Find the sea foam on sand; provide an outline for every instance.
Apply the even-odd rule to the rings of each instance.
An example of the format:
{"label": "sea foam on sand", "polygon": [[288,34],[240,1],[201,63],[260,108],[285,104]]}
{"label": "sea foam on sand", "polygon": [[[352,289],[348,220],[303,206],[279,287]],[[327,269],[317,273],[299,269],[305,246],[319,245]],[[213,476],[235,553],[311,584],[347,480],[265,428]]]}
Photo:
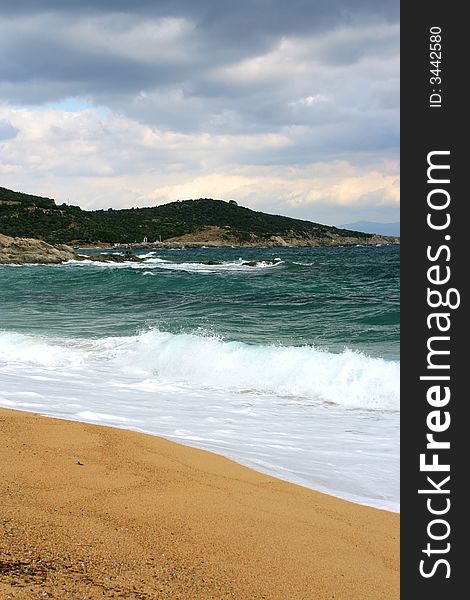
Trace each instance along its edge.
{"label": "sea foam on sand", "polygon": [[252,345],[227,341],[210,335],[174,334],[153,329],[134,336],[93,339],[64,338],[0,332],[0,406],[31,410],[52,416],[112,425],[152,433],[223,454],[244,464],[284,479],[362,503],[393,510],[398,510],[399,438],[399,364],[348,350],[338,354],[322,351],[310,346],[298,347]]}

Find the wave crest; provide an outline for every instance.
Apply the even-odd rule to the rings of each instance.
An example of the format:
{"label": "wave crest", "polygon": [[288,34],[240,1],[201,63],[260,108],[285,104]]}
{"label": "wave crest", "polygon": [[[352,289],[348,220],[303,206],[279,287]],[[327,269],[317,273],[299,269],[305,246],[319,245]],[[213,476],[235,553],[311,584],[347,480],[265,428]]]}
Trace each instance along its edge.
{"label": "wave crest", "polygon": [[150,252],[139,257],[145,259],[141,262],[126,261],[122,262],[113,262],[87,259],[79,260],[70,260],[63,264],[70,266],[86,267],[85,266],[113,268],[150,269],[161,269],[175,271],[183,271],[193,273],[213,273],[229,271],[246,272],[253,272],[260,269],[273,268],[285,263],[280,257],[274,258],[246,260],[241,258],[237,260],[227,261],[183,262],[172,261],[155,256],[155,252]]}
{"label": "wave crest", "polygon": [[190,333],[174,334],[153,329],[135,336],[102,338],[97,340],[85,340],[53,338],[6,333],[0,334],[0,363],[21,363],[25,365],[41,365],[47,368],[60,367],[93,369],[104,363],[120,372],[146,380],[153,378],[160,382],[188,384],[198,388],[214,388],[226,390],[275,395],[307,404],[311,402],[329,402],[349,407],[373,410],[399,410],[399,362],[369,357],[357,351],[347,350],[337,354],[320,350],[312,346],[303,347],[254,345],[226,341],[220,337]]}

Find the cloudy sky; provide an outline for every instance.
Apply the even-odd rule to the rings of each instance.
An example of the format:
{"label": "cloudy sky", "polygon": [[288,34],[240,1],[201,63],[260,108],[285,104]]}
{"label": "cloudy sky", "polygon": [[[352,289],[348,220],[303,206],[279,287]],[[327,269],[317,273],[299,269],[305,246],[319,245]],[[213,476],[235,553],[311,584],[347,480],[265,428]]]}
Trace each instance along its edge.
{"label": "cloudy sky", "polygon": [[386,222],[399,220],[399,37],[398,0],[105,0],[0,0],[0,185],[92,208],[147,206],[185,198],[210,197],[232,199],[252,208],[339,225],[361,219]]}

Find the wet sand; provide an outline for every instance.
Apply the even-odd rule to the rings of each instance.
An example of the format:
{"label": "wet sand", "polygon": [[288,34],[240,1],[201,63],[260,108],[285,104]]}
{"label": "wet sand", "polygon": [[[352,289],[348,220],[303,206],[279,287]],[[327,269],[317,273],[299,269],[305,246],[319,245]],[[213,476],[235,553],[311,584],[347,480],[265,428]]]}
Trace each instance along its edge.
{"label": "wet sand", "polygon": [[156,437],[128,431],[43,417],[34,414],[0,409],[0,598],[16,600],[42,598],[73,600],[104,598],[157,599],[217,599],[394,600],[399,598],[399,515],[347,502],[260,474],[217,455],[177,444]]}

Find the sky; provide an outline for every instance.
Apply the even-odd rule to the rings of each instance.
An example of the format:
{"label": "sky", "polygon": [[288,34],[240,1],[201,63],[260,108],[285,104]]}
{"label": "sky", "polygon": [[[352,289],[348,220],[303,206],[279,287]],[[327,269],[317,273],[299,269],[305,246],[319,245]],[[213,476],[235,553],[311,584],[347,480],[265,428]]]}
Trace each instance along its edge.
{"label": "sky", "polygon": [[361,220],[391,222],[399,219],[399,0],[112,0],[0,0],[0,186],[50,197],[89,209],[155,205],[180,199],[209,197],[232,200],[250,208],[336,225]]}

